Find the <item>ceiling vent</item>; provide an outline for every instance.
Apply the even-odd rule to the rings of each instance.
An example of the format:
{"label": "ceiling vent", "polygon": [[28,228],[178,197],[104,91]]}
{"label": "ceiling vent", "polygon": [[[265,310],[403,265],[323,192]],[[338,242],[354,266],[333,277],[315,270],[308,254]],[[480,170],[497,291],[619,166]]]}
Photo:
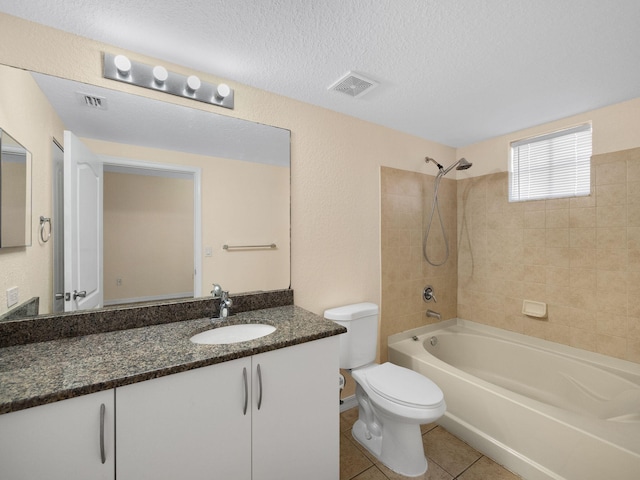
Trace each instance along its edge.
{"label": "ceiling vent", "polygon": [[361,97],[361,96],[377,87],[379,83],[353,72],[349,72],[332,85],[328,89],[340,92],[355,98]]}
{"label": "ceiling vent", "polygon": [[76,92],[77,98],[81,104],[90,108],[103,110],[107,110],[107,102],[106,98],[94,95],[78,92]]}

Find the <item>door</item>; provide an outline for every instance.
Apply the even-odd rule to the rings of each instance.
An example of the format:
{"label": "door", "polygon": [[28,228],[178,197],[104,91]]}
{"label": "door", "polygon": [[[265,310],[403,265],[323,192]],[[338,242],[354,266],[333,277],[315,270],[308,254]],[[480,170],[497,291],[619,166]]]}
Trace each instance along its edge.
{"label": "door", "polygon": [[116,476],[117,480],[139,480],[143,479],[166,480],[206,480],[210,479],[251,480],[251,359],[247,357],[116,388],[117,415],[116,424],[118,439],[116,445],[117,467]]}
{"label": "door", "polygon": [[103,179],[103,162],[94,154],[70,131],[64,131],[64,138],[64,238],[64,273],[65,291],[68,297],[65,302],[65,311],[95,308],[103,306],[102,263],[103,256],[102,223]]}
{"label": "door", "polygon": [[55,139],[52,143],[53,171],[53,225],[52,234],[54,255],[53,262],[53,313],[60,313],[65,311],[64,278],[64,198],[63,194],[64,178],[64,156],[63,149],[59,143]]}
{"label": "door", "polygon": [[114,390],[107,390],[99,392],[6,414],[0,416],[0,478],[10,480],[35,480],[39,479],[56,480],[84,479],[101,480],[113,480],[115,473]]}
{"label": "door", "polygon": [[322,339],[252,356],[253,380],[253,391],[252,442],[253,480],[335,480],[339,478],[339,409],[338,388],[339,336]]}

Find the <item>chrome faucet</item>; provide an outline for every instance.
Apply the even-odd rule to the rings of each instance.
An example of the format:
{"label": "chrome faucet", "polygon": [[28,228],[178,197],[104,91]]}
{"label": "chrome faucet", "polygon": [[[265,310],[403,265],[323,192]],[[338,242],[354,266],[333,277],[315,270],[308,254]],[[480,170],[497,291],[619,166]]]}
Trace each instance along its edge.
{"label": "chrome faucet", "polygon": [[426,312],[426,316],[428,317],[435,318],[439,320],[441,320],[441,314],[432,310],[428,309]]}
{"label": "chrome faucet", "polygon": [[211,317],[212,323],[220,322],[226,319],[230,314],[230,308],[233,303],[229,296],[229,291],[223,291],[221,286],[217,284],[213,284],[213,289],[211,293],[214,299],[221,299],[218,308],[218,317]]}

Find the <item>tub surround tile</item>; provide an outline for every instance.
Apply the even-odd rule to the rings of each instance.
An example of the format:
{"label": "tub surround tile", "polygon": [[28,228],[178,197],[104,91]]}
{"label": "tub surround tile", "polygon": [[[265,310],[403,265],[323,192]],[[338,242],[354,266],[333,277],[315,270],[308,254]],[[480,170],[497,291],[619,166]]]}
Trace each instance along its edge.
{"label": "tub surround tile", "polygon": [[[38,317],[7,322],[0,322],[0,348],[9,346],[18,345],[113,331],[130,329],[145,326],[216,316],[218,302],[209,296],[190,300],[180,300],[142,305],[138,304],[129,306],[113,307],[54,315],[43,315]],[[293,305],[293,289],[231,295],[233,302],[232,312],[237,313],[280,306]]]}
{"label": "tub surround tile", "polygon": [[274,333],[256,340],[226,345],[200,345],[192,343],[189,338],[195,334],[213,328],[208,317],[140,327],[6,347],[0,351],[0,414],[18,410],[117,387],[298,344],[343,333],[345,328],[293,305],[244,312],[233,316],[218,326],[239,323],[266,323],[278,327]]}
{"label": "tub surround tile", "polygon": [[[614,356],[637,362],[636,349],[629,343],[635,338],[629,317],[640,317],[640,308],[633,303],[640,295],[640,154],[640,148],[592,156],[592,194],[584,197],[512,203],[508,203],[508,172],[503,172],[443,183],[440,188],[456,190],[443,193],[441,207],[454,258],[441,267],[431,267],[421,257],[421,241],[424,217],[429,215],[433,190],[433,176],[382,168],[380,173],[385,185],[381,198],[383,214],[391,203],[399,209],[393,212],[416,223],[404,226],[412,231],[411,246],[406,259],[393,250],[406,244],[406,236],[398,230],[397,219],[383,216],[381,225],[382,237],[388,239],[382,246],[382,288],[381,361],[386,358],[383,336],[428,323],[424,313],[428,307],[445,314],[442,318],[466,318],[601,353],[619,350]],[[409,280],[433,284],[440,295],[454,288],[456,295],[450,295],[446,305],[421,305],[414,297]],[[532,321],[513,308],[525,298],[549,303],[549,319]],[[608,315],[627,319],[625,328],[620,321],[596,326],[596,320]],[[384,195],[385,190],[414,199],[401,205]],[[398,300],[409,303],[401,312],[393,308]],[[500,301],[486,298],[489,294],[501,297]],[[423,210],[419,215],[415,208],[420,202]],[[576,317],[567,321],[568,310]],[[386,290],[394,290],[394,296],[385,295]],[[457,219],[457,226],[449,226],[453,219]],[[422,191],[417,190],[422,178]]]}

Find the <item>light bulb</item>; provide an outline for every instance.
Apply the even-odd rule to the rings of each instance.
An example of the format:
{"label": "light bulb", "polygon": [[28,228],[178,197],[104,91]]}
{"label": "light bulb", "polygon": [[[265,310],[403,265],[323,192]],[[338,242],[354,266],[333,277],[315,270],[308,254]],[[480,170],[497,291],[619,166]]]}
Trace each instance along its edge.
{"label": "light bulb", "polygon": [[167,80],[168,76],[168,72],[166,68],[162,66],[155,66],[153,69],[153,76],[155,81],[158,85],[162,85]]}
{"label": "light bulb", "polygon": [[119,74],[123,76],[128,76],[131,70],[132,65],[130,60],[124,55],[117,55],[114,59],[114,64]]}
{"label": "light bulb", "polygon": [[192,93],[196,92],[200,87],[201,86],[201,82],[199,78],[194,75],[192,75],[187,78],[187,90],[191,92]]}
{"label": "light bulb", "polygon": [[225,98],[229,95],[231,91],[230,87],[226,84],[222,83],[217,86],[216,91],[216,95],[215,95],[217,99],[221,100]]}

